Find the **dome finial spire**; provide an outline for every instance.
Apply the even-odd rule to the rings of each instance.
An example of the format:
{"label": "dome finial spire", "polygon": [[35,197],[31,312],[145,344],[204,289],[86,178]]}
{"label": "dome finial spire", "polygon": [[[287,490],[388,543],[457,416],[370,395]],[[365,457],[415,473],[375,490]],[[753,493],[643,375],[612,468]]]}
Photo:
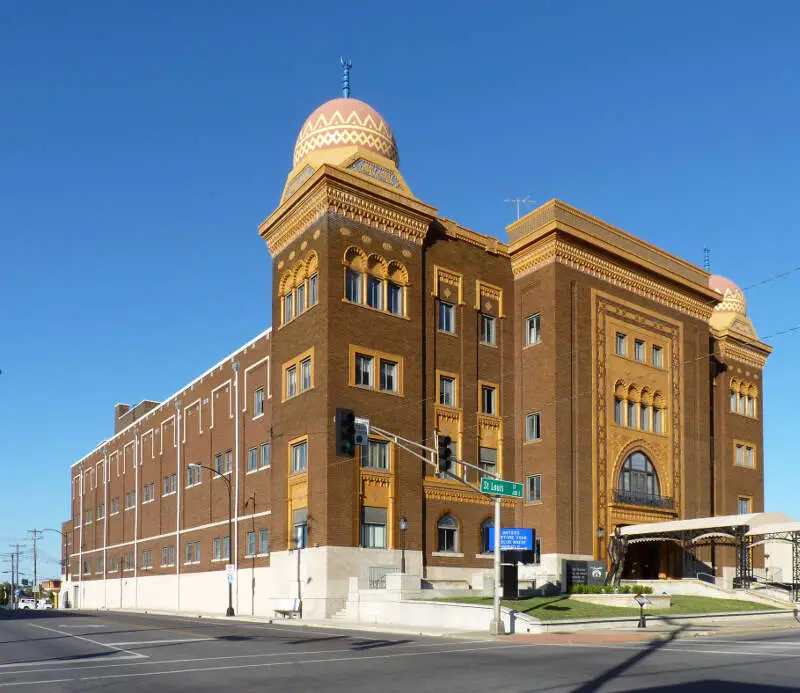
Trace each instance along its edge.
{"label": "dome finial spire", "polygon": [[350,98],[350,70],[352,67],[352,60],[345,60],[342,56],[340,60],[343,70],[343,76],[342,80],[343,88],[343,98]]}

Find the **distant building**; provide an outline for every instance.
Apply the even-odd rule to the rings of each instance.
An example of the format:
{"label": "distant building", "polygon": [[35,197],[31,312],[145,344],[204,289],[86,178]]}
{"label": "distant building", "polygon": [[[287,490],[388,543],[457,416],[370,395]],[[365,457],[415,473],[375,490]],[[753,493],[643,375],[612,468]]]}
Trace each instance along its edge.
{"label": "distant building", "polygon": [[[437,478],[433,469],[377,435],[352,460],[335,457],[334,409],[347,406],[376,425],[411,440],[432,444],[434,430],[452,437],[455,457],[525,484],[525,499],[504,504],[503,524],[537,529],[536,565],[527,570],[538,581],[550,579],[563,556],[605,557],[606,540],[617,526],[681,518],[763,511],[763,368],[771,349],[757,338],[739,287],[556,199],[509,225],[507,242],[464,228],[415,196],[400,172],[397,144],[387,123],[371,106],[350,97],[324,103],[302,126],[279,206],[258,228],[272,255],[272,325],[164,402],[115,407],[115,434],[72,466],[72,522],[66,523],[71,603],[83,607],[123,607],[222,612],[227,605],[225,565],[232,562],[235,608],[242,613],[268,613],[285,599],[301,596],[306,616],[331,615],[343,607],[351,576],[369,584],[400,565],[399,517],[406,517],[407,569],[429,581],[470,582],[491,569],[487,532],[492,523],[490,501],[456,481]],[[644,542],[630,546],[629,569],[634,577],[674,576],[686,570],[679,549]],[[228,481],[232,484],[234,525],[232,561],[227,547]],[[457,463],[457,473],[476,484],[479,475]],[[729,565],[734,558],[721,550],[713,561]]]}

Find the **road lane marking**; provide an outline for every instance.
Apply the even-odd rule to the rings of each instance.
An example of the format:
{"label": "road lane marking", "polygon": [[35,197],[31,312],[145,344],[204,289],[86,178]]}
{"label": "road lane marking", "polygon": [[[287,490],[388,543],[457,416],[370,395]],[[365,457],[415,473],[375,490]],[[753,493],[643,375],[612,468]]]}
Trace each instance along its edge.
{"label": "road lane marking", "polygon": [[78,639],[99,646],[104,647],[128,654],[138,658],[144,658],[146,655],[127,650],[100,642],[87,637],[52,628],[50,628],[36,624],[31,623],[29,626],[56,633],[61,635]]}
{"label": "road lane marking", "polygon": [[[9,669],[25,667],[37,667],[61,665],[66,663],[70,664],[83,662],[92,663],[97,662],[97,656],[76,657],[65,657],[48,660],[18,662],[12,663],[0,664],[0,669]],[[129,655],[118,653],[110,653],[111,661],[118,662],[125,660],[140,660],[145,656],[134,653]],[[24,671],[12,671],[4,672],[0,671],[0,675],[5,673],[11,674],[28,673]]]}
{"label": "road lane marking", "polygon": [[168,644],[189,643],[214,641],[218,638],[210,637],[193,637],[189,638],[170,639],[154,640],[131,641],[104,643],[109,646],[122,647],[128,647],[154,645]]}

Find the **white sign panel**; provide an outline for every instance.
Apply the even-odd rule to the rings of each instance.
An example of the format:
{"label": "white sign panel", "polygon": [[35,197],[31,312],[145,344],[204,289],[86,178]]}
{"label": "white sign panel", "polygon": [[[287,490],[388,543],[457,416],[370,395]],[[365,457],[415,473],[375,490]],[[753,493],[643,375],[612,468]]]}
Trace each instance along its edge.
{"label": "white sign panel", "polygon": [[235,567],[234,564],[226,564],[225,571],[227,576],[232,577],[233,577],[235,571]]}
{"label": "white sign panel", "polygon": [[368,445],[369,431],[370,426],[369,423],[369,419],[363,418],[355,417],[355,444],[364,446]]}

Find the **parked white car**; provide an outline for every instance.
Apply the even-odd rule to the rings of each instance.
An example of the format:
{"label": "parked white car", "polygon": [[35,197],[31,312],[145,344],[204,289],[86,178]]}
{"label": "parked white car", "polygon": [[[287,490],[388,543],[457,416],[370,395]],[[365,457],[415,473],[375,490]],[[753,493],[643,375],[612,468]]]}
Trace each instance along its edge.
{"label": "parked white car", "polygon": [[40,599],[38,603],[36,608],[41,609],[53,609],[53,605],[49,600],[45,599]]}
{"label": "parked white car", "polygon": [[24,597],[19,599],[18,605],[18,609],[37,609],[37,604],[35,599],[30,597]]}

